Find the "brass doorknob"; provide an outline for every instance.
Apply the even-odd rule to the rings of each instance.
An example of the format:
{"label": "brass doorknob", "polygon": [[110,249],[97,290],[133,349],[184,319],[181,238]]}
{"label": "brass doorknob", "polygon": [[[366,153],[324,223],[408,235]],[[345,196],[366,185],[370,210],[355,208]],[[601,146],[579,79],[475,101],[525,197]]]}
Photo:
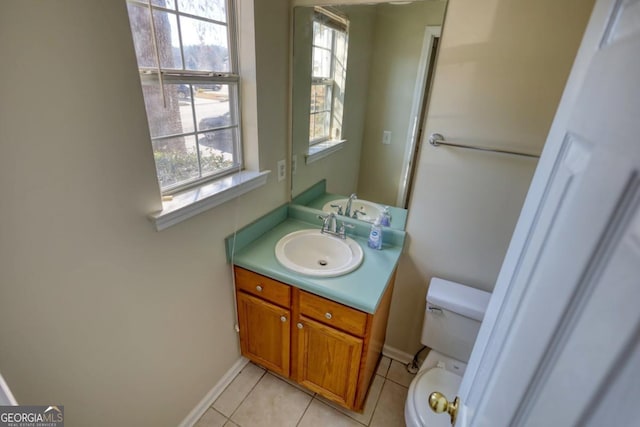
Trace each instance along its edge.
{"label": "brass doorknob", "polygon": [[436,391],[429,395],[429,405],[432,410],[437,413],[441,413],[446,412],[450,415],[451,420],[451,424],[454,426],[460,401],[459,397],[456,397],[453,402],[449,402],[445,396],[441,393]]}

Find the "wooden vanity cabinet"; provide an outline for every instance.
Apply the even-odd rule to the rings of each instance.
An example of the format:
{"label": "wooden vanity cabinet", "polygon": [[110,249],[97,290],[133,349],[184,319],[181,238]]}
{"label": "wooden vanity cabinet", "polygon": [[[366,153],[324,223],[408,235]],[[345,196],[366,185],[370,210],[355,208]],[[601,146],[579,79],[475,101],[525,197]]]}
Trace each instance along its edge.
{"label": "wooden vanity cabinet", "polygon": [[346,407],[353,407],[356,391],[363,345],[363,339],[348,334],[301,315],[296,325],[298,329],[296,339],[297,343],[295,347],[297,351],[296,366],[294,373],[296,381],[310,390],[319,394]]}
{"label": "wooden vanity cabinet", "polygon": [[291,322],[290,303],[291,287],[243,269],[236,268],[237,304],[241,351],[243,355],[264,367],[284,377],[290,377],[290,348],[291,338],[290,327]]}
{"label": "wooden vanity cabinet", "polygon": [[394,276],[383,297],[375,314],[369,314],[235,266],[241,349],[244,356],[272,371],[293,380],[328,399],[352,410],[362,411],[369,386],[375,372],[384,342]]}

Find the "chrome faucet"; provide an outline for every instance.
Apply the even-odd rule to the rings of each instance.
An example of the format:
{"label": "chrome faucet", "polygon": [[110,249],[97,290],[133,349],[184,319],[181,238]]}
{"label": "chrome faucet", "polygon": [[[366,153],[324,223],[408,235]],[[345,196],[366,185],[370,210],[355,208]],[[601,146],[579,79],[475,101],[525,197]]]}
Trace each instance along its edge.
{"label": "chrome faucet", "polygon": [[344,215],[348,217],[351,216],[351,209],[353,200],[357,199],[357,195],[354,193],[352,193],[349,197],[345,208]]}
{"label": "chrome faucet", "polygon": [[339,224],[335,213],[331,212],[325,216],[320,215],[317,217],[323,221],[323,225],[320,233],[328,234],[345,239],[346,237],[346,228],[353,228],[356,226],[349,224],[345,224],[340,220]]}
{"label": "chrome faucet", "polygon": [[337,232],[337,221],[336,214],[332,212],[333,213],[330,213],[324,217],[323,216],[319,216],[319,218],[323,220],[322,232],[335,233]]}

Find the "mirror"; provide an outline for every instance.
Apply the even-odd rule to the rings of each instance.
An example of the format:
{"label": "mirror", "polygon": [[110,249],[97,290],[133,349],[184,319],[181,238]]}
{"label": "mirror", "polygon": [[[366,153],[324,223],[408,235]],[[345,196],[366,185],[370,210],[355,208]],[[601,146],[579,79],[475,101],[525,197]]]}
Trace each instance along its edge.
{"label": "mirror", "polygon": [[[422,120],[430,72],[446,7],[446,1],[425,1],[332,6],[319,11],[348,20],[347,56],[343,74],[342,61],[336,61],[332,67],[336,72],[333,88],[333,104],[342,117],[333,113],[324,114],[323,118],[329,140],[319,144],[324,150],[310,144],[310,138],[316,137],[318,117],[327,99],[318,96],[318,85],[325,81],[311,76],[322,67],[319,51],[324,48],[317,31],[314,40],[314,21],[318,20],[318,8],[297,6],[294,10],[292,97],[292,160],[295,170],[292,175],[292,199],[300,195],[324,178],[327,192],[346,196],[355,192],[358,198],[390,206],[406,208],[414,155],[417,151],[418,125]],[[316,126],[309,126],[315,120]],[[314,88],[312,101],[312,83]]]}

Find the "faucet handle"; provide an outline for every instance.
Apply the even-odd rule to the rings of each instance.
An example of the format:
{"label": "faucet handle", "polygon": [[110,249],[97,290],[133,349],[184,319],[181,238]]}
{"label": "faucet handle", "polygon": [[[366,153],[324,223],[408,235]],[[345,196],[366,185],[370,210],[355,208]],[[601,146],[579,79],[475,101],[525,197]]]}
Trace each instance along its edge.
{"label": "faucet handle", "polygon": [[358,214],[365,215],[366,215],[366,213],[364,209],[357,209],[353,211],[352,216],[353,219],[357,219],[358,218]]}
{"label": "faucet handle", "polygon": [[336,208],[337,208],[337,214],[339,215],[343,215],[343,210],[341,205],[337,204],[330,204],[331,207]]}

